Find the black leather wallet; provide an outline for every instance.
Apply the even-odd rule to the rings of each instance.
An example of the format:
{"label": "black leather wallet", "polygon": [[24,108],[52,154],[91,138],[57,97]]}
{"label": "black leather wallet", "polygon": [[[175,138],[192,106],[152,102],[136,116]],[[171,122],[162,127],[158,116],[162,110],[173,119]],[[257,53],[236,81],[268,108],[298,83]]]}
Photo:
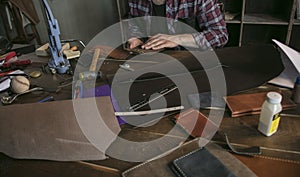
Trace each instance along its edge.
{"label": "black leather wallet", "polygon": [[235,177],[235,175],[228,170],[221,161],[220,161],[213,155],[204,147],[205,148],[198,149],[187,154],[179,158],[174,160],[171,165],[171,168],[175,175],[179,177]]}

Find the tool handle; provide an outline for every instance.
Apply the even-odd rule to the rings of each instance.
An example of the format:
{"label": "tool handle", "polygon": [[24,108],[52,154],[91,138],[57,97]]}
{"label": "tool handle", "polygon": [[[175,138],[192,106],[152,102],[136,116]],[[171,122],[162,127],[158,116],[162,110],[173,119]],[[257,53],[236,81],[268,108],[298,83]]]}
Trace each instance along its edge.
{"label": "tool handle", "polygon": [[10,52],[6,54],[0,56],[0,60],[5,60],[3,61],[7,62],[11,59],[17,56],[16,52],[14,51],[12,52]]}
{"label": "tool handle", "polygon": [[25,59],[23,60],[18,60],[11,62],[4,63],[2,66],[2,68],[7,68],[13,66],[11,65],[15,66],[19,66],[28,65],[32,62],[31,61],[30,59]]}
{"label": "tool handle", "polygon": [[96,48],[93,56],[92,62],[90,66],[90,71],[95,72],[96,70],[97,63],[100,55],[100,48]]}

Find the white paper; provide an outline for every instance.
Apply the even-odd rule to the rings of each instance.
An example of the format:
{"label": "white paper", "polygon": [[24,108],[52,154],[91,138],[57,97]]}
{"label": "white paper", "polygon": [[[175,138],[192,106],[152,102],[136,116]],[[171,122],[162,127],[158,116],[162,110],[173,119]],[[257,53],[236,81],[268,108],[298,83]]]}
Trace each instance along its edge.
{"label": "white paper", "polygon": [[[0,92],[1,92],[9,88],[10,88],[11,78],[13,77],[10,77],[0,83]],[[8,74],[23,74],[24,72],[20,70],[15,70],[17,71],[14,71]]]}
{"label": "white paper", "polygon": [[1,92],[9,88],[10,87],[11,79],[7,78],[7,79],[1,82],[0,85],[0,92]]}
{"label": "white paper", "polygon": [[299,52],[280,42],[274,39],[273,38],[273,42],[275,42],[281,50],[280,49],[281,54],[281,58],[284,66],[284,71],[277,77],[269,81],[269,83],[275,84],[281,86],[291,88],[293,88],[295,82],[297,77],[300,76],[300,54]]}

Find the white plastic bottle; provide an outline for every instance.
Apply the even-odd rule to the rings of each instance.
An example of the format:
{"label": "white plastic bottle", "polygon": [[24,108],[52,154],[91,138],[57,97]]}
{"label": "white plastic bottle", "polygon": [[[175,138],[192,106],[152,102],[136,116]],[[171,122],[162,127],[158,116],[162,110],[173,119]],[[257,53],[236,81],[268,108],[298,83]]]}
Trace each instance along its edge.
{"label": "white plastic bottle", "polygon": [[269,92],[268,94],[267,92],[267,97],[265,101],[262,106],[259,121],[258,130],[262,133],[267,136],[270,136],[276,132],[278,128],[280,120],[280,115],[278,114],[282,111],[281,100],[282,102],[282,97],[279,93],[275,92]]}

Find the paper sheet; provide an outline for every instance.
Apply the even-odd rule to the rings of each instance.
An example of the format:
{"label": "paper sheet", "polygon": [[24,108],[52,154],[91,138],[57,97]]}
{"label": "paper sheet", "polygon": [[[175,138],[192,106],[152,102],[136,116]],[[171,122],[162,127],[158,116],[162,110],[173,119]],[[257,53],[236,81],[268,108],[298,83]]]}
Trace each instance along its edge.
{"label": "paper sheet", "polygon": [[[4,78],[1,78],[0,81],[0,92],[1,92],[9,88],[10,87],[11,79],[13,77],[8,76],[4,76]],[[20,70],[15,70],[17,71],[14,71],[8,74],[23,74],[24,72]]]}
{"label": "paper sheet", "polygon": [[300,54],[299,52],[280,42],[274,39],[273,40],[273,41],[280,49],[282,61],[285,68],[283,72],[277,77],[269,81],[269,83],[275,84],[281,86],[291,88],[293,88],[295,82],[297,77],[300,76]]}

